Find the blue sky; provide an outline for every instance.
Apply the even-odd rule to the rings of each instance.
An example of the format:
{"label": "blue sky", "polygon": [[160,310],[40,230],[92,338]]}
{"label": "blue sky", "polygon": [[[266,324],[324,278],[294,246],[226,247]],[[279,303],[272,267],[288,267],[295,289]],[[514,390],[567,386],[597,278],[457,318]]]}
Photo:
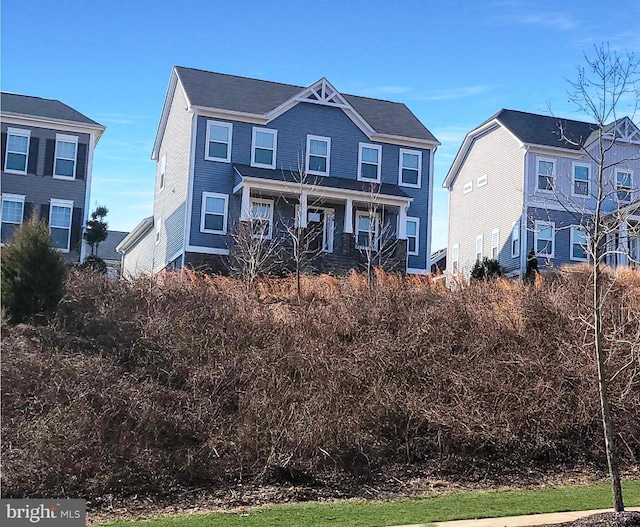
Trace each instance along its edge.
{"label": "blue sky", "polygon": [[567,99],[567,79],[575,79],[577,66],[584,64],[583,52],[592,50],[594,44],[609,42],[612,48],[640,52],[640,2],[515,0],[455,1],[349,1],[297,2],[281,0],[138,1],[2,0],[2,90],[59,99],[108,127],[95,152],[91,201],[106,205],[110,211],[108,218],[112,230],[130,230],[152,211],[155,165],[149,158],[173,64],[306,86],[325,76],[341,92],[404,102],[443,144],[436,153],[432,250],[446,245],[447,193],[440,186],[466,133],[503,107],[582,119]]}

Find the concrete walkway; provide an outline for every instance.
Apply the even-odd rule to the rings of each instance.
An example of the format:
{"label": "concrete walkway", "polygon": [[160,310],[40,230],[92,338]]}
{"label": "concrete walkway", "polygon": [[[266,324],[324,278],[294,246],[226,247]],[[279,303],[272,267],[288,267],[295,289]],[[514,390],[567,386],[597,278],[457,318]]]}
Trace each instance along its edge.
{"label": "concrete walkway", "polygon": [[[546,524],[551,524],[569,522],[583,517],[605,512],[612,512],[613,508],[596,510],[552,513],[492,518],[460,520],[445,522],[434,522],[435,527],[525,527]],[[397,527],[423,527],[424,524],[412,524]],[[627,507],[625,511],[640,511],[640,507]]]}

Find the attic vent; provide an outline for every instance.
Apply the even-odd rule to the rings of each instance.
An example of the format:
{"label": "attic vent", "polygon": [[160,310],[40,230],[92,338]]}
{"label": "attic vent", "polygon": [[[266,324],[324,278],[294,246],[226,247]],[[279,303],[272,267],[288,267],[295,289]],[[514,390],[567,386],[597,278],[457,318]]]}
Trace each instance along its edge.
{"label": "attic vent", "polygon": [[334,106],[344,108],[349,106],[345,99],[331,85],[327,80],[323,78],[305,90],[296,97],[296,100],[304,102],[310,102],[330,106]]}

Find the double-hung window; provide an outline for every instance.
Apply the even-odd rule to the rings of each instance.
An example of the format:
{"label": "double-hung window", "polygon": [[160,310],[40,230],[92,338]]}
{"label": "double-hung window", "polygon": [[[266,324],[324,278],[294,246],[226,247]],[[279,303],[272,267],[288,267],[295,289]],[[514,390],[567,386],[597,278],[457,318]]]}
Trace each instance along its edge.
{"label": "double-hung window", "polygon": [[15,231],[19,228],[22,223],[24,214],[24,204],[25,196],[20,195],[5,194],[2,195],[1,240],[2,244],[6,243],[12,238]]}
{"label": "double-hung window", "polygon": [[270,240],[273,234],[274,202],[273,200],[257,198],[251,198],[251,224],[253,237],[266,240]]}
{"label": "double-hung window", "polygon": [[381,163],[382,147],[378,145],[359,143],[359,150],[358,175],[358,180],[363,181],[380,182],[381,172]]}
{"label": "double-hung window", "polygon": [[252,152],[251,165],[256,167],[271,168],[276,168],[277,130],[265,129],[253,127],[252,138]]}
{"label": "double-hung window", "polygon": [[553,222],[539,221],[535,221],[534,243],[536,256],[547,257],[553,258],[555,253],[555,225]]}
{"label": "double-hung window", "polygon": [[165,185],[166,160],[166,154],[162,154],[159,164],[159,190],[163,190]]}
{"label": "double-hung window", "polygon": [[514,223],[512,230],[511,243],[511,258],[520,257],[520,221]]}
{"label": "double-hung window", "polygon": [[78,137],[60,134],[56,134],[55,155],[54,170],[53,177],[57,179],[75,179],[76,175],[77,156],[78,146]]}
{"label": "double-hung window", "polygon": [[213,234],[226,234],[227,230],[228,206],[228,195],[207,192],[203,192],[202,199],[201,222],[200,231]]}
{"label": "double-hung window", "polygon": [[378,235],[379,217],[377,213],[372,214],[368,211],[357,211],[356,216],[356,239],[358,248],[365,250],[377,251],[378,247]]}
{"label": "double-hung window", "polygon": [[476,261],[482,261],[483,251],[483,235],[481,234],[476,237],[475,251],[476,255]]}
{"label": "double-hung window", "polygon": [[624,202],[628,202],[631,200],[632,182],[632,173],[627,170],[616,170],[616,189],[617,193],[618,201]]}
{"label": "double-hung window", "polygon": [[499,257],[499,229],[494,229],[492,232],[491,258],[497,260]]}
{"label": "double-hung window", "polygon": [[570,259],[576,261],[588,261],[587,243],[588,239],[586,230],[579,226],[571,226],[571,252]]}
{"label": "double-hung window", "polygon": [[407,254],[412,255],[419,255],[419,218],[415,217],[408,217],[406,225],[407,245]]}
{"label": "double-hung window", "polygon": [[538,191],[551,192],[554,190],[554,183],[556,167],[555,160],[546,158],[537,158],[537,178],[536,187]]}
{"label": "double-hung window", "polygon": [[457,275],[459,271],[459,244],[455,244],[452,248],[452,264],[451,271],[453,275]]}
{"label": "double-hung window", "polygon": [[27,168],[29,151],[30,135],[30,131],[12,128],[8,128],[7,133],[7,139],[5,163],[5,171],[10,173],[23,174],[27,174]]}
{"label": "double-hung window", "polygon": [[577,197],[586,197],[590,195],[590,166],[588,165],[575,163],[573,166],[572,194]]}
{"label": "double-hung window", "polygon": [[69,252],[70,248],[70,242],[72,222],[73,202],[71,201],[50,199],[50,212],[49,221],[50,235],[53,247],[65,252]]}
{"label": "double-hung window", "polygon": [[420,151],[409,150],[405,149],[400,149],[399,183],[399,185],[403,186],[419,188],[421,185],[421,176],[422,154]]}
{"label": "double-hung window", "polygon": [[232,134],[233,125],[230,123],[209,120],[207,123],[206,137],[205,156],[205,160],[230,162],[231,158]]}
{"label": "double-hung window", "polygon": [[324,137],[312,135],[307,135],[306,156],[306,166],[308,174],[317,175],[329,175],[330,167],[330,162],[331,140],[329,137]]}

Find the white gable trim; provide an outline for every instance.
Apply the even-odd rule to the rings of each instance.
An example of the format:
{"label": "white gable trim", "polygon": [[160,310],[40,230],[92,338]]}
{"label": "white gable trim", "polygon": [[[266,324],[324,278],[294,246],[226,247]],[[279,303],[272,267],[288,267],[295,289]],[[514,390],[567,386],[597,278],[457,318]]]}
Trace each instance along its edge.
{"label": "white gable trim", "polygon": [[[161,142],[163,138],[167,123],[172,101],[174,97],[175,91],[178,81],[177,73],[175,67],[172,70],[168,87],[166,94],[160,121],[155,139],[151,157],[152,160],[158,160],[158,156]],[[183,88],[183,92],[187,101],[190,105],[188,97],[185,90]]]}

